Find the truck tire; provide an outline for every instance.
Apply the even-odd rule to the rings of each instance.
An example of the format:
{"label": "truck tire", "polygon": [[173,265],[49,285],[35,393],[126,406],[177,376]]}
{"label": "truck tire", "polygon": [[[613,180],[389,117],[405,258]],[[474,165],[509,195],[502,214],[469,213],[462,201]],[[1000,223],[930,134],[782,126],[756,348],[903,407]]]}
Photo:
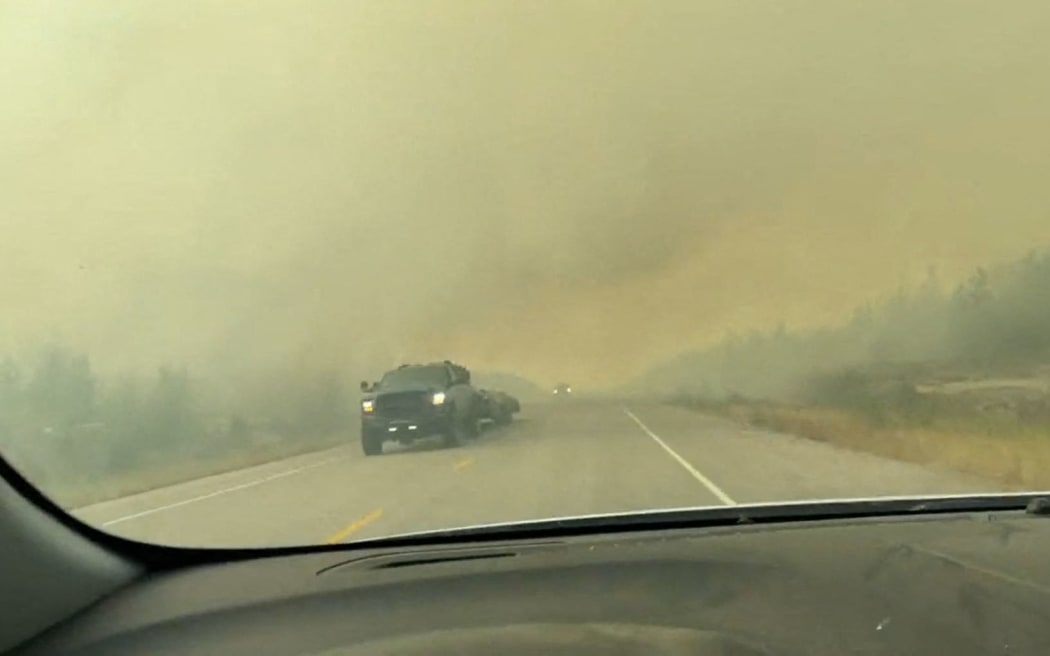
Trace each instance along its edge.
{"label": "truck tire", "polygon": [[481,417],[476,414],[472,414],[466,421],[466,435],[469,440],[474,440],[480,438],[482,431],[482,426]]}
{"label": "truck tire", "polygon": [[384,442],[381,436],[371,432],[363,431],[361,437],[362,449],[365,456],[382,455]]}
{"label": "truck tire", "polygon": [[453,419],[443,435],[443,442],[445,447],[452,448],[462,446],[470,440],[476,437],[477,421],[468,417],[462,418],[455,418],[453,409]]}

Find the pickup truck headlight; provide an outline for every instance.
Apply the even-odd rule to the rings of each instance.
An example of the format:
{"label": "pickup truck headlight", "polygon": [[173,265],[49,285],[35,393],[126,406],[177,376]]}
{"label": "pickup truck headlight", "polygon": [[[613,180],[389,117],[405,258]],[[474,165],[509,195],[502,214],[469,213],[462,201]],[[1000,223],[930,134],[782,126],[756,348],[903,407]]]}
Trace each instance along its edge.
{"label": "pickup truck headlight", "polygon": [[369,414],[374,412],[375,407],[375,403],[372,399],[363,401],[361,406],[364,413]]}
{"label": "pickup truck headlight", "polygon": [[436,406],[444,405],[446,398],[445,392],[438,392],[432,395],[432,404]]}

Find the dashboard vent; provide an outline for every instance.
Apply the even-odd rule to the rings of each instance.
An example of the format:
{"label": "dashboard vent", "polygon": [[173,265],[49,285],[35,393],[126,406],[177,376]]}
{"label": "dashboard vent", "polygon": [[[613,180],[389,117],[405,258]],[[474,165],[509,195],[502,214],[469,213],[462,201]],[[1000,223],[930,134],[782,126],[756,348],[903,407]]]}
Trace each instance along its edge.
{"label": "dashboard vent", "polygon": [[527,545],[516,545],[512,548],[472,548],[450,549],[423,549],[411,551],[364,556],[335,564],[318,571],[317,575],[341,571],[367,569],[371,570],[426,566],[446,563],[509,558],[520,556],[530,551],[545,550],[559,543],[534,543]]}
{"label": "dashboard vent", "polygon": [[416,558],[396,559],[372,566],[375,569],[384,569],[408,567],[423,565],[477,560],[507,558],[518,556],[513,552],[495,552],[491,553],[468,554],[437,556],[426,558]]}

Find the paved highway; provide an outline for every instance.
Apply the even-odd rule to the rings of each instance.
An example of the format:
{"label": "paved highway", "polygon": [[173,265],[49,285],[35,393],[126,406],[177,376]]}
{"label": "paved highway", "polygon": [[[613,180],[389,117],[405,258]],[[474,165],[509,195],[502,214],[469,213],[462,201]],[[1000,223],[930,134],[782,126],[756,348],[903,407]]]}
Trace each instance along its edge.
{"label": "paved highway", "polygon": [[480,440],[460,449],[442,449],[422,443],[405,450],[389,444],[385,456],[365,458],[353,435],[346,446],[201,479],[79,509],[74,514],[113,533],[136,539],[188,546],[262,546],[344,541],[464,525],[659,508],[704,506],[828,498],[960,493],[997,490],[995,483],[956,473],[903,463],[782,434],[744,429],[729,421],[659,404],[622,404],[578,399],[529,405],[511,427],[488,430]]}

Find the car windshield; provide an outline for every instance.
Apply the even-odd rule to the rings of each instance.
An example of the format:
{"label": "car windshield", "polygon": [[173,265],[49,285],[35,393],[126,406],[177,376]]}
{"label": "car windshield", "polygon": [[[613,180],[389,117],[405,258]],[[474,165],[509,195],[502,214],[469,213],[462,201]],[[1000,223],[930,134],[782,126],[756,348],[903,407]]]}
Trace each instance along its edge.
{"label": "car windshield", "polygon": [[[340,543],[435,529],[674,508],[1040,490],[1050,487],[1050,129],[1050,2],[972,0],[745,2],[730,0],[382,0],[274,2],[69,0],[3,3],[0,24],[0,455],[77,519],[121,536],[160,544],[231,547]],[[445,371],[465,383],[444,386]]]}
{"label": "car windshield", "polygon": [[383,391],[392,391],[423,387],[430,388],[444,388],[450,381],[447,369],[442,366],[419,366],[415,367],[405,367],[385,374],[379,383],[378,390]]}

